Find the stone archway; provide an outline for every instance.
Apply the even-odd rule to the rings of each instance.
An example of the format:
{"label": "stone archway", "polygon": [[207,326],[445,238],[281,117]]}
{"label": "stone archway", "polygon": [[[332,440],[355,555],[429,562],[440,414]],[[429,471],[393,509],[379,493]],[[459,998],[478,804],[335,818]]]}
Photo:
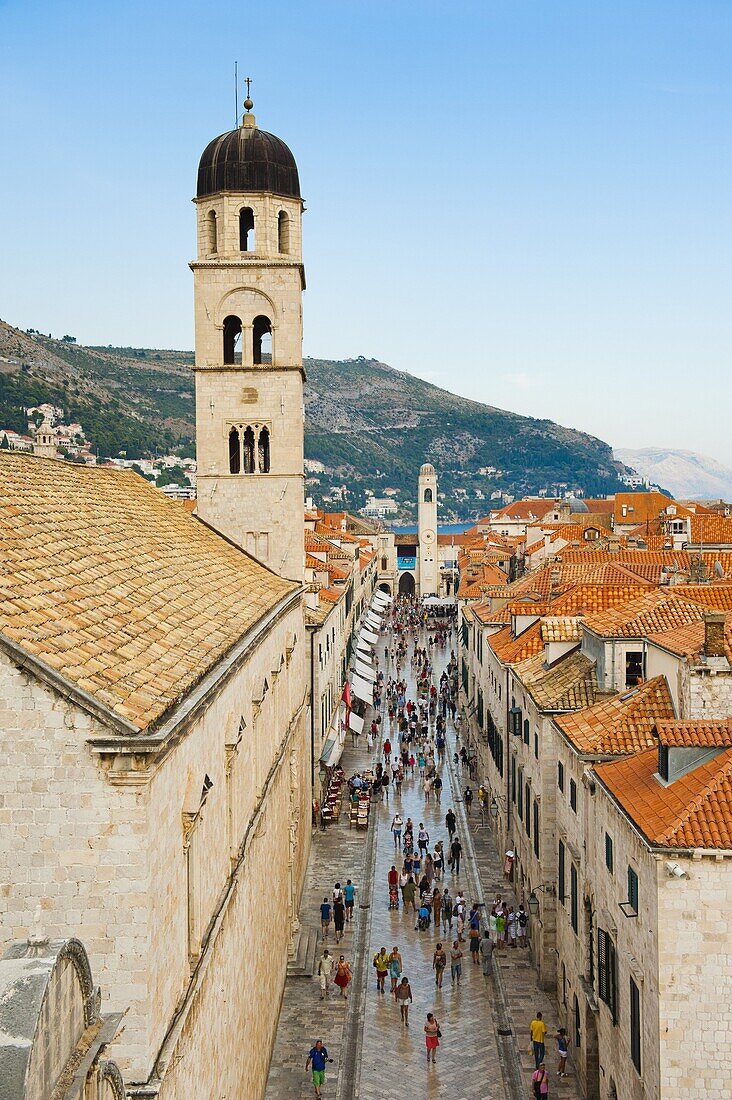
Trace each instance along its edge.
{"label": "stone archway", "polygon": [[413,596],[415,593],[415,582],[413,574],[408,572],[404,572],[400,575],[398,592],[400,596]]}
{"label": "stone archway", "polygon": [[390,595],[391,595],[391,588],[390,584],[384,582],[378,585],[378,590]]}

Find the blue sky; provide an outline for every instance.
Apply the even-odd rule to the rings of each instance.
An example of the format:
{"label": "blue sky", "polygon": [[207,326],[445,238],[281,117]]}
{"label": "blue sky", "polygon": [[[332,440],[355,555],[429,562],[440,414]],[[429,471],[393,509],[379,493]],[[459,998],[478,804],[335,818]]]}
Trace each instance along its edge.
{"label": "blue sky", "polygon": [[85,342],[191,348],[194,206],[196,162],[208,140],[234,125],[233,61],[252,78],[257,123],[284,138],[297,156],[306,201],[305,354],[328,357],[372,356],[472,398],[590,431],[618,446],[660,445],[702,451],[732,465],[732,436],[721,410],[729,403],[732,338],[732,191],[730,187],[732,2],[723,0],[405,2],[401,0],[270,0],[259,2],[0,0],[0,233],[0,318]]}

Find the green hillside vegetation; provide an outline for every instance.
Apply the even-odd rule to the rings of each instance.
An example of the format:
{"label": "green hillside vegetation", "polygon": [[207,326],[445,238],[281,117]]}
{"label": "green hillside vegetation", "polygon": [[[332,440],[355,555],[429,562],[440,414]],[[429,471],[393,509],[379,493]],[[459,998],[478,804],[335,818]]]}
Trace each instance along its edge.
{"label": "green hillside vegetation", "polygon": [[[428,459],[438,468],[446,513],[465,514],[465,503],[455,491],[468,491],[471,513],[487,511],[474,496],[476,488],[488,496],[496,487],[515,496],[561,485],[580,486],[590,495],[618,489],[619,464],[614,463],[610,447],[599,439],[545,420],[532,419],[468,400],[376,361],[361,358],[343,362],[307,359],[305,454],[324,463],[328,471],[308,489],[319,503],[335,484],[349,487],[348,505],[356,508],[365,501],[365,489],[397,488],[404,503],[413,500],[419,466]],[[99,457],[153,457],[158,454],[194,455],[195,447],[193,353],[184,351],[80,346],[70,337],[59,341],[37,333],[23,333],[0,321],[0,427],[26,432],[25,408],[48,401],[63,409],[65,422],[79,421]],[[502,477],[493,480],[477,473],[480,466],[501,469]]]}

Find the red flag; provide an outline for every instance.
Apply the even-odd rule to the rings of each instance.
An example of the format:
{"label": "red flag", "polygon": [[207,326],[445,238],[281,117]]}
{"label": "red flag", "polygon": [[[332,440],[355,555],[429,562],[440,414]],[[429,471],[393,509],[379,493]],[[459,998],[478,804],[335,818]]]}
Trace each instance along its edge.
{"label": "red flag", "polygon": [[352,707],[351,693],[350,684],[346,680],[343,691],[342,698],[346,706],[345,729],[350,729],[350,715]]}

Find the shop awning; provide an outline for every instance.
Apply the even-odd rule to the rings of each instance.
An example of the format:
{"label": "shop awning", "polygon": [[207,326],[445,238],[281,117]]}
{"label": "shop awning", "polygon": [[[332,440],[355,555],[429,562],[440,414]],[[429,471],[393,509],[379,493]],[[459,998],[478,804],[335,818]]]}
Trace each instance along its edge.
{"label": "shop awning", "polygon": [[[349,728],[347,732],[354,731],[357,735],[362,732],[364,725],[364,720],[355,713],[356,712],[351,711],[349,719]],[[345,726],[345,715],[344,713],[343,721]]]}
{"label": "shop awning", "polygon": [[388,594],[380,590],[376,590],[373,595],[372,600],[372,606],[379,606],[386,609],[392,601],[392,597]]}
{"label": "shop awning", "polygon": [[368,652],[358,649],[356,649],[355,656],[356,661],[360,662],[370,669],[373,669],[373,665],[371,656]]}
{"label": "shop awning", "polygon": [[380,619],[372,611],[368,611],[364,618],[364,624],[368,627],[372,628],[377,631],[381,629],[382,623]]}
{"label": "shop awning", "polygon": [[373,683],[376,679],[376,673],[374,669],[368,665],[360,661],[357,655],[355,663],[355,673],[364,679]]}
{"label": "shop awning", "polygon": [[369,705],[373,705],[373,685],[356,674],[352,674],[351,679],[351,690],[354,695]]}
{"label": "shop awning", "polygon": [[376,645],[379,640],[378,635],[374,633],[366,627],[361,630],[360,638],[365,641],[372,645]]}
{"label": "shop awning", "polygon": [[335,766],[340,760],[343,750],[344,742],[335,737],[331,729],[331,734],[326,741],[321,754],[321,763],[324,767],[329,768]]}
{"label": "shop awning", "polygon": [[452,607],[456,606],[456,602],[455,597],[441,597],[432,596],[424,598],[423,603],[425,607]]}

